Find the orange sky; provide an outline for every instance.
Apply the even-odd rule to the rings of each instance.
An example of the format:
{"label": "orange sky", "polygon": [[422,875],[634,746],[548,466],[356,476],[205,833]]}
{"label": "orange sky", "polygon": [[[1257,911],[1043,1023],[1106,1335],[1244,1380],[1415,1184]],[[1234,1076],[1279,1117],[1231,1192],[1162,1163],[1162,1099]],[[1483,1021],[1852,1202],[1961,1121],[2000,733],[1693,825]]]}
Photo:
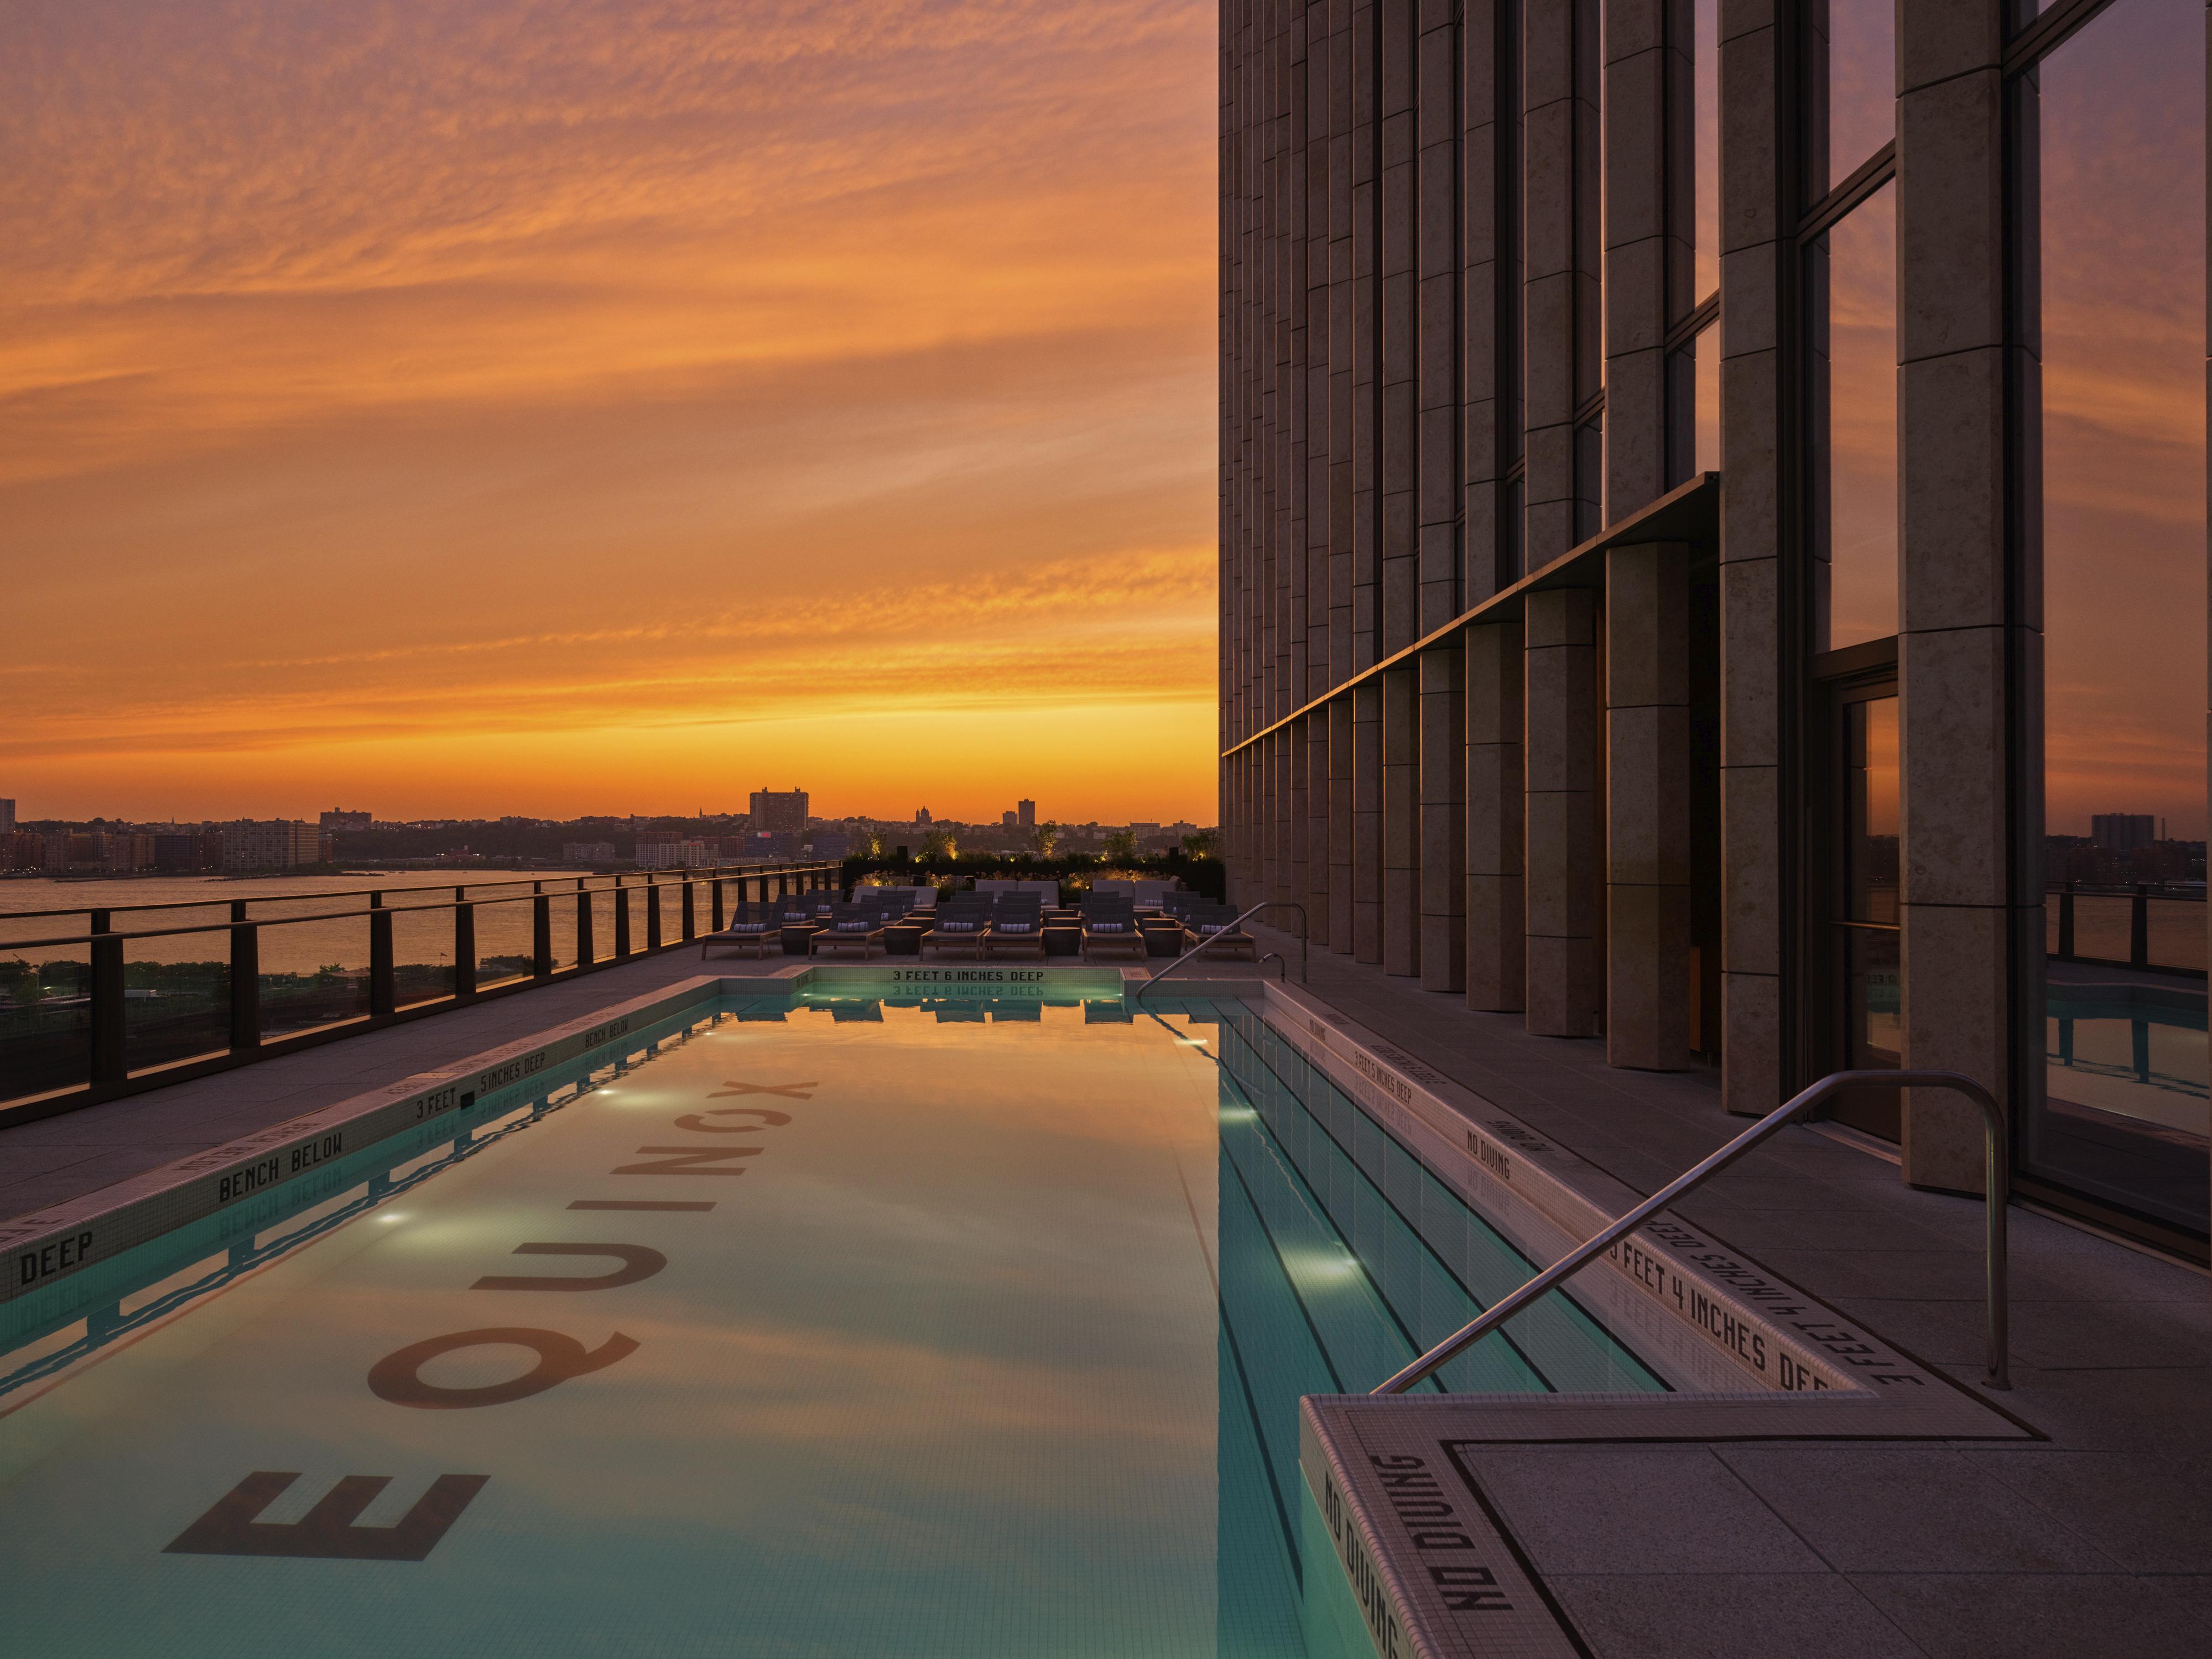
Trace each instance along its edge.
{"label": "orange sky", "polygon": [[300,814],[338,803],[393,816],[742,809],[750,789],[803,784],[821,811],[991,817],[1026,794],[1059,819],[1213,818],[1213,27],[1206,0],[738,3],[402,0],[360,8],[241,0],[25,0],[0,69],[0,126],[15,209],[0,248],[0,548],[9,592],[0,785],[25,816]]}

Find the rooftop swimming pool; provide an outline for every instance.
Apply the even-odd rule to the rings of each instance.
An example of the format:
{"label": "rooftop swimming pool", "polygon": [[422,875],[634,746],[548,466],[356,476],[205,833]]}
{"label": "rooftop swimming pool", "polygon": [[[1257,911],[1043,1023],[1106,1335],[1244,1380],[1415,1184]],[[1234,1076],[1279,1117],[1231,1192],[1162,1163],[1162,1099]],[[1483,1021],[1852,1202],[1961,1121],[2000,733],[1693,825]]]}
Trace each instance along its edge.
{"label": "rooftop swimming pool", "polygon": [[[1098,995],[1045,983],[987,997],[869,996],[833,986],[711,1003],[256,1189],[249,1199],[0,1304],[0,1513],[11,1650],[49,1656],[325,1654],[1346,1656],[1372,1650],[1298,1467],[1299,1395],[1365,1390],[1528,1275],[1531,1266],[1449,1187],[1240,1001]],[[1461,1392],[1661,1391],[1662,1382],[1573,1303],[1556,1294],[1449,1366],[1442,1382]]]}

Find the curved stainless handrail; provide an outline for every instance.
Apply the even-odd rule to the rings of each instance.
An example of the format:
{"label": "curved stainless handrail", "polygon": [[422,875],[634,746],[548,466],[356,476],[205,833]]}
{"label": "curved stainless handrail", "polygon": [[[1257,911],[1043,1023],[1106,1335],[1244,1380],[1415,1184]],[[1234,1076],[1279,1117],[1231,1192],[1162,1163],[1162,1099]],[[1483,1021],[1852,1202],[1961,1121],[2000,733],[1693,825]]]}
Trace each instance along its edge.
{"label": "curved stainless handrail", "polygon": [[1152,975],[1132,996],[1132,1002],[1139,1000],[1153,985],[1216,943],[1258,912],[1271,908],[1286,908],[1297,910],[1300,917],[1301,982],[1304,983],[1307,977],[1307,942],[1308,921],[1304,906],[1293,901],[1265,901],[1250,908],[1237,916],[1221,933],[1201,939],[1200,942],[1178,957],[1165,968]]}
{"label": "curved stainless handrail", "polygon": [[1859,1085],[1948,1089],[1966,1095],[1978,1105],[1984,1117],[1988,1388],[2008,1389],[2008,1299],[2007,1279],[2005,1121],[2003,1109],[1986,1088],[1962,1073],[1941,1070],[1861,1070],[1834,1073],[1811,1085],[1618,1219],[1371,1391],[1373,1395],[1400,1394],[1427,1377],[1458,1353],[1558,1285],[1649,1218],[1777,1132],[1797,1115],[1843,1087]]}

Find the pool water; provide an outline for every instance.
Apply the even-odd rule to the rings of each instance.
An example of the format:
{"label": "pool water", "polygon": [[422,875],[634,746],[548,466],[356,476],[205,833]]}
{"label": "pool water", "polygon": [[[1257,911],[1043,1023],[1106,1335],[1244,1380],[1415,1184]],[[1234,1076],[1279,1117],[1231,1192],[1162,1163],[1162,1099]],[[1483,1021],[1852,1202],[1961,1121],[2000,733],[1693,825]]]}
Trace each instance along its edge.
{"label": "pool water", "polygon": [[[0,1522],[10,1650],[44,1655],[1310,1655],[1358,1652],[1358,1619],[1312,1524],[1296,1462],[1298,1395],[1367,1389],[1530,1271],[1510,1247],[1240,1003],[1161,1002],[1158,1015],[1049,992],[1021,1000],[905,1001],[819,992],[732,1001],[435,1122],[0,1309]],[[1454,1388],[1653,1389],[1660,1382],[1572,1304],[1556,1296],[1453,1364]]]}

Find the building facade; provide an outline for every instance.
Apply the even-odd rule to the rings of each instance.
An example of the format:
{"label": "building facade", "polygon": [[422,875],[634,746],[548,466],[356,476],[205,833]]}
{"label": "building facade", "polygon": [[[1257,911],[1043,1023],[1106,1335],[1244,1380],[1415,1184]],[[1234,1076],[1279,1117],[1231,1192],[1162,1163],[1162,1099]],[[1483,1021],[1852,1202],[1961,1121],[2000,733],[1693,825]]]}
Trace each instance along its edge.
{"label": "building facade", "polygon": [[319,827],[294,820],[235,821],[222,825],[222,868],[240,871],[289,868],[317,861],[322,850]]}
{"label": "building facade", "polygon": [[[2009,1102],[2014,1181],[2031,1197],[2200,1260],[2206,1244],[2205,6],[2182,0],[1224,0],[1220,86],[1220,807],[1232,896],[1300,905],[1315,942],[1545,1036],[1601,1040],[1615,1066],[1716,1068],[1728,1108],[1758,1114],[1832,1070],[1910,1065],[1966,1071]],[[1982,1131],[1965,1102],[1868,1090],[1836,1115],[1895,1146],[1905,1180],[1975,1191]]]}
{"label": "building facade", "polygon": [[805,790],[795,788],[787,792],[752,791],[750,805],[751,828],[756,831],[798,836],[805,830],[809,812],[809,795]]}

